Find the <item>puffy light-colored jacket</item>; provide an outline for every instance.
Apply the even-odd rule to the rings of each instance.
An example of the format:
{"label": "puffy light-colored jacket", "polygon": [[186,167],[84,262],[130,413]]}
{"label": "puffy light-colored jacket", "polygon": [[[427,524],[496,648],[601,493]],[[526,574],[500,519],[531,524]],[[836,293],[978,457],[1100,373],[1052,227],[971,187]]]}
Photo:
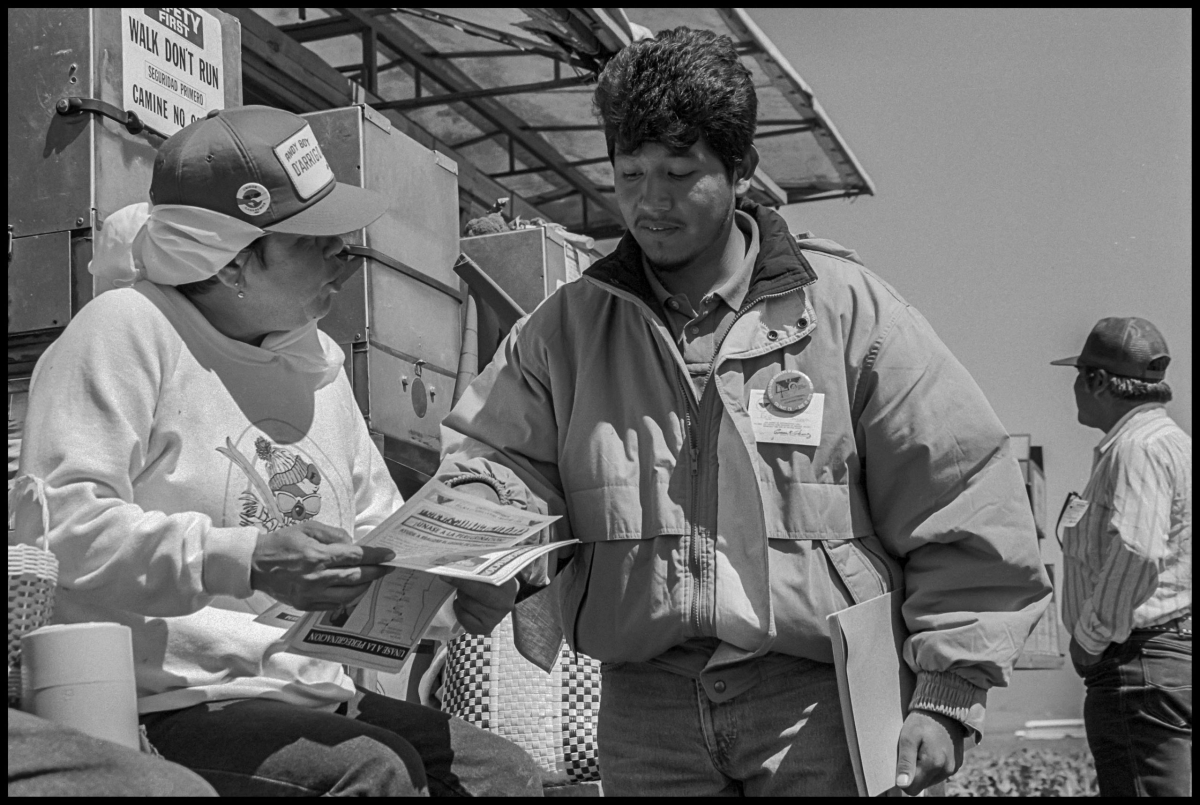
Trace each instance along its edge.
{"label": "puffy light-colored jacket", "polygon": [[[553,539],[578,538],[583,543],[551,584],[563,632],[573,648],[606,662],[645,661],[696,636],[721,635],[729,666],[773,651],[832,663],[827,615],[894,589],[904,589],[905,658],[919,678],[912,706],[945,713],[979,729],[986,688],[1006,684],[1013,662],[1051,596],[1019,467],[1009,450],[1006,432],[976,384],[919,313],[846,250],[828,241],[796,240],[776,213],[743,201],[760,228],[761,246],[747,298],[718,351],[710,383],[719,395],[718,422],[696,422],[699,409],[685,366],[641,268],[640,250],[628,233],[613,253],[549,298],[516,326],[443,424],[443,479],[479,472],[496,478],[528,509],[565,515],[554,527]],[[825,397],[820,443],[815,447],[756,442],[748,410],[750,396],[783,370],[800,370]],[[695,493],[705,472],[717,472],[718,509],[715,533],[697,533]],[[717,466],[695,466],[696,439],[716,439]]]}

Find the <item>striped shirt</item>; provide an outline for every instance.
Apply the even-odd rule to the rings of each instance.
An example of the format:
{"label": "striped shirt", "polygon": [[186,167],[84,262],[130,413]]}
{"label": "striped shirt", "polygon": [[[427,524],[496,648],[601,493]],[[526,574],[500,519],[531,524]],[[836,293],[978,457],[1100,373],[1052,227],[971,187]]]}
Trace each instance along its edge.
{"label": "striped shirt", "polygon": [[1192,470],[1190,437],[1171,420],[1161,404],[1147,404],[1133,409],[1112,428],[1097,447],[1091,476],[1082,496],[1089,504],[1077,525],[1063,528],[1064,580],[1063,618],[1064,624],[1083,649],[1092,654],[1102,653],[1108,644],[1125,642],[1133,629],[1160,624],[1191,613],[1191,508]]}

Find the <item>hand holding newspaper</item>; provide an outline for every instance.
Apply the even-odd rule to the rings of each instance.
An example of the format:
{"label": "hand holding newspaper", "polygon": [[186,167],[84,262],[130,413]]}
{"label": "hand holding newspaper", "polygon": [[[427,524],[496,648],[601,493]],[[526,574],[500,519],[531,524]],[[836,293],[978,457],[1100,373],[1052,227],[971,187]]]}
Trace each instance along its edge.
{"label": "hand holding newspaper", "polygon": [[328,612],[301,612],[277,603],[257,618],[257,622],[289,629],[283,638],[291,652],[385,672],[398,672],[455,589],[440,577],[478,581],[494,585],[504,584],[535,559],[578,540],[539,544],[522,544],[559,518],[499,505],[451,488],[432,480],[399,509],[361,540],[359,544],[385,547],[395,551],[395,558],[385,564],[399,568],[376,582],[357,603]]}

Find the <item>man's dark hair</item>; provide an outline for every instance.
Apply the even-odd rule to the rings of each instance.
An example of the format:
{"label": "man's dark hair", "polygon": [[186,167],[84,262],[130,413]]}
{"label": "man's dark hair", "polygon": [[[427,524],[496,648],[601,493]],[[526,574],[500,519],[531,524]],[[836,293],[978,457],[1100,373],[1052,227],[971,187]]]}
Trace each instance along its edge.
{"label": "man's dark hair", "polygon": [[634,42],[611,59],[602,72],[593,99],[595,111],[603,123],[610,161],[617,150],[630,153],[649,141],[674,149],[685,150],[703,136],[729,172],[733,171],[753,142],[757,119],[757,99],[750,71],[743,65],[730,38],[705,30],[692,30],[683,26],[660,32],[656,38]]}
{"label": "man's dark hair", "polygon": [[[215,288],[220,283],[220,279],[215,275],[209,278],[176,286],[177,290],[189,299],[206,294]],[[265,266],[263,251],[265,243],[265,236],[258,238],[242,251],[249,251]]]}
{"label": "man's dark hair", "polygon": [[[1153,403],[1167,403],[1173,399],[1173,394],[1169,385],[1164,381],[1149,381],[1108,373],[1108,386],[1113,396],[1122,401],[1140,404]],[[1094,378],[1097,370],[1091,367],[1085,367],[1085,373],[1089,379]]]}

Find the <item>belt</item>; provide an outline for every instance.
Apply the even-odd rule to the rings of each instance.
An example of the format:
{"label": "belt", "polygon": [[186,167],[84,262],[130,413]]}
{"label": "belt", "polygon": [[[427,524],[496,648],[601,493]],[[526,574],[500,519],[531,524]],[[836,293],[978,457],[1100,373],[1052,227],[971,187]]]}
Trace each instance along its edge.
{"label": "belt", "polygon": [[1190,635],[1192,634],[1192,618],[1190,614],[1157,625],[1137,628],[1132,630],[1134,632],[1169,632]]}

